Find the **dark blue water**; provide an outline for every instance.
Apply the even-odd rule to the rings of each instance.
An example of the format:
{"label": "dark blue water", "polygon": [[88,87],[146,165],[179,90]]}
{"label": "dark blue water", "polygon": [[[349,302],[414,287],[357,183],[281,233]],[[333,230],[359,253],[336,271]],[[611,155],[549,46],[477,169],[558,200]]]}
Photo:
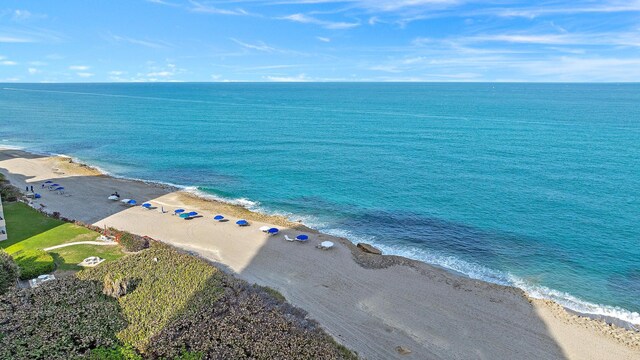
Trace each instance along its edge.
{"label": "dark blue water", "polygon": [[522,287],[534,296],[548,297],[576,310],[611,315],[640,324],[640,144],[640,84],[99,84],[0,85],[0,140],[7,145],[18,145],[30,150],[71,155],[117,175],[189,186],[256,210],[288,215],[326,232],[375,243],[386,252],[407,256],[450,268],[477,278]]}

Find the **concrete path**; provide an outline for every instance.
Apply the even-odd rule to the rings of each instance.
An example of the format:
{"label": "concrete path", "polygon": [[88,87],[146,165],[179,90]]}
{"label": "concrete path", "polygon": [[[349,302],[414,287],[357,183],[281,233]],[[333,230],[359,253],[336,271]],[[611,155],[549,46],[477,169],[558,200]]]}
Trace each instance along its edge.
{"label": "concrete path", "polygon": [[63,244],[54,246],[47,248],[44,249],[44,251],[48,251],[69,246],[78,245],[91,245],[106,246],[110,246],[117,245],[117,243],[115,242],[109,242],[89,241],[79,241],[81,242],[76,242]]}

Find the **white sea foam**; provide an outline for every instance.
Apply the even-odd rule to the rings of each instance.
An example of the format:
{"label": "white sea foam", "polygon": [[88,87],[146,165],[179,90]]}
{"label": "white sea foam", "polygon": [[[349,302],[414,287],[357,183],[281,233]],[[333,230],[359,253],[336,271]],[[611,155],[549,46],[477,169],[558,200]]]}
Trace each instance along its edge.
{"label": "white sea foam", "polygon": [[[465,275],[471,278],[485,281],[497,284],[516,287],[521,289],[534,298],[553,300],[564,307],[583,314],[598,315],[616,318],[637,326],[640,326],[640,314],[618,307],[600,304],[595,304],[576,297],[568,293],[556,290],[537,284],[532,283],[510,273],[499,271],[471,262],[466,261],[456,257],[443,254],[414,246],[401,246],[385,244],[372,237],[364,240],[381,249],[384,253],[406,257],[442,267]],[[333,230],[337,234],[349,235],[349,231]]]}

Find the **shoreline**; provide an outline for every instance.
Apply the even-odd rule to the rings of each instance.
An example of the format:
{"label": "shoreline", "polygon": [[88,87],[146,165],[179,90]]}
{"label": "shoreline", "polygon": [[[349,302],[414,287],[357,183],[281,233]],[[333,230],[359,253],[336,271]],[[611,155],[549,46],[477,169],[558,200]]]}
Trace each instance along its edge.
{"label": "shoreline", "polygon": [[[411,266],[412,263],[425,264],[471,280],[486,282],[490,284],[514,288],[523,292],[526,298],[553,302],[565,309],[568,313],[615,325],[630,331],[640,332],[640,323],[635,324],[630,321],[609,314],[597,313],[590,313],[574,309],[550,298],[532,296],[527,290],[511,284],[506,284],[475,278],[457,270],[400,255],[385,254],[383,263],[371,264],[357,255],[362,252],[356,248],[355,243],[345,237],[328,234],[304,224],[302,220],[295,221],[283,215],[271,214],[259,211],[237,203],[234,199],[228,199],[199,190],[196,186],[174,184],[157,180],[149,180],[116,175],[98,166],[89,164],[78,158],[65,154],[61,154],[42,151],[28,151],[19,146],[8,146],[0,144],[0,150],[11,150],[23,152],[33,155],[55,158],[61,163],[73,164],[72,169],[78,167],[88,170],[90,174],[139,183],[164,189],[179,192],[187,199],[191,199],[193,203],[204,207],[208,201],[219,205],[232,215],[250,220],[256,220],[298,230],[332,237],[340,240],[342,244],[351,248],[355,260],[362,266],[370,268],[382,268],[394,265],[406,265]],[[611,306],[586,302],[590,305],[601,306]],[[632,312],[626,309],[621,310]]]}
{"label": "shoreline", "polygon": [[[283,226],[285,231],[293,230],[309,233],[318,238],[337,240],[340,246],[349,251],[350,258],[361,268],[372,271],[387,270],[396,270],[400,268],[409,268],[427,278],[440,277],[455,288],[468,286],[492,292],[498,292],[509,297],[520,297],[537,309],[541,307],[571,325],[597,329],[600,333],[633,350],[640,350],[640,333],[608,325],[601,321],[588,319],[572,314],[560,305],[550,300],[535,299],[529,296],[521,289],[511,286],[495,284],[471,278],[464,274],[439,266],[395,255],[369,255],[359,251],[353,243],[347,239],[322,233],[299,222],[292,221],[283,216],[263,214],[248,209],[242,205],[227,203],[212,196],[201,196],[178,186],[172,186],[158,182],[116,177],[97,168],[80,162],[72,157],[35,154],[14,148],[7,150],[0,146],[0,151],[7,151],[15,153],[17,158],[41,155],[44,162],[64,171],[64,175],[77,177],[82,176],[101,178],[104,182],[116,182],[118,186],[135,183],[141,188],[156,188],[149,190],[154,195],[161,195],[153,200],[159,204],[169,204],[173,202],[192,207],[202,212],[215,213],[222,213],[226,216],[245,218],[252,222]],[[219,262],[211,258],[211,249],[194,247],[198,254],[217,263],[227,264],[223,261]],[[187,250],[194,245],[178,241],[169,241],[170,244]],[[134,212],[135,208],[121,208],[118,212]],[[118,215],[114,214],[110,217],[106,217],[101,221],[112,223],[110,218]],[[0,156],[0,168],[5,168],[2,162],[7,159]],[[563,309],[563,314],[557,314],[557,307]],[[330,331],[338,341],[342,339]],[[232,271],[238,274],[238,270],[231,267]],[[127,221],[118,217],[117,221]],[[590,317],[590,313],[582,316]],[[160,236],[159,241],[165,240]],[[344,344],[350,346],[348,341]]]}

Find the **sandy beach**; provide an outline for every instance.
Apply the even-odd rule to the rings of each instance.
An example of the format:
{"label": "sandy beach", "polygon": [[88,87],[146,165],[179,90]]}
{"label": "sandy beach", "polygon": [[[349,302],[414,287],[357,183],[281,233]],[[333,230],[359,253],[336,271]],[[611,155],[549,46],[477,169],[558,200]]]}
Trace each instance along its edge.
{"label": "sandy beach", "polygon": [[[0,171],[19,189],[31,184],[38,189],[44,180],[52,180],[64,186],[68,194],[62,195],[43,189],[41,198],[34,201],[34,207],[99,226],[109,226],[148,236],[197,254],[248,281],[277,289],[294,305],[304,309],[341,343],[369,359],[640,359],[640,334],[569,313],[553,302],[528,298],[521,290],[471,279],[422,263],[399,257],[362,254],[349,241],[318,233],[282,218],[253,213],[241,207],[203,199],[173,188],[105,176],[95,169],[58,157],[44,157],[17,150],[0,149]],[[122,197],[136,199],[138,203],[151,202],[157,209],[147,210],[140,207],[127,207],[106,197],[117,190]],[[196,211],[203,217],[185,220],[171,214],[176,207]],[[283,235],[295,236],[303,232],[310,235],[309,243],[287,242]],[[265,225],[276,225],[283,231],[270,237],[258,229]],[[336,247],[328,251],[316,250],[315,245],[326,240],[334,241]],[[241,217],[250,221],[250,227],[237,227],[234,222]],[[218,213],[228,218],[229,222],[217,222],[212,219]]]}

